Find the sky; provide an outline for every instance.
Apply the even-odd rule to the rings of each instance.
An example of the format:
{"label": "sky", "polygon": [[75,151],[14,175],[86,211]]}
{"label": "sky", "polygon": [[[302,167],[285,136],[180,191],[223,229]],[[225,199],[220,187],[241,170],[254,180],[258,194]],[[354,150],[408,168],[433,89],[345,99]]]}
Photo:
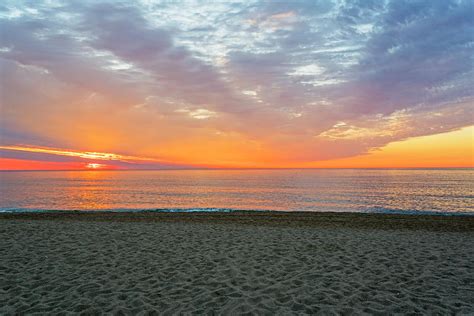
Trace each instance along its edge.
{"label": "sky", "polygon": [[139,169],[184,168],[303,168],[440,167],[474,167],[474,1],[436,0],[406,1],[402,0],[246,1],[56,1],[52,0],[18,1],[6,0],[0,6],[0,169]]}

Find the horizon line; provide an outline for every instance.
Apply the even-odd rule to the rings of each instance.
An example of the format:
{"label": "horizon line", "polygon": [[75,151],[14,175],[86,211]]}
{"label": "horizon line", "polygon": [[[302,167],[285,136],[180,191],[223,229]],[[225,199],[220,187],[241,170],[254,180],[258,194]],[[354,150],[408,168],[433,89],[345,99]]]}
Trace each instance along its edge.
{"label": "horizon line", "polygon": [[168,168],[136,169],[0,169],[0,172],[44,172],[57,171],[61,172],[68,171],[92,172],[129,171],[180,171],[219,170],[421,170],[458,169],[474,169],[474,166],[456,166],[452,167],[284,167],[280,168],[276,167],[266,167],[244,168],[246,167],[234,168],[219,167],[215,168],[213,167],[205,168],[207,167],[189,168]]}

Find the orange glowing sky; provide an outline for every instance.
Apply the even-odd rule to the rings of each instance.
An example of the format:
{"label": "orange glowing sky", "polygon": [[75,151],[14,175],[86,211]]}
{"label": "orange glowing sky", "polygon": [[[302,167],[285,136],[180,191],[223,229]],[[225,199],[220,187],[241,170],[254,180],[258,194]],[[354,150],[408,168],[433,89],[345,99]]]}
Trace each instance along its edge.
{"label": "orange glowing sky", "polygon": [[[474,148],[473,144],[474,126],[456,131],[432,136],[417,137],[393,143],[379,149],[370,151],[369,153],[348,158],[327,160],[318,162],[301,164],[280,164],[269,161],[260,164],[256,161],[250,164],[242,163],[228,164],[202,165],[193,165],[193,158],[189,162],[189,167],[244,168],[381,168],[434,168],[465,167],[472,168],[474,164]],[[54,149],[12,146],[8,147],[4,146],[0,149],[12,151],[19,151],[31,153],[45,153],[49,155],[84,158],[84,162],[58,162],[0,158],[0,170],[98,170],[127,169],[131,166],[120,166],[120,162],[129,162],[134,167],[139,167],[141,162],[153,162],[160,163],[160,161],[144,157],[133,157],[107,153],[78,152]],[[143,168],[154,168],[146,163]]]}
{"label": "orange glowing sky", "polygon": [[315,2],[187,4],[185,9],[171,3],[156,5],[151,1],[124,3],[79,2],[66,5],[8,2],[0,15],[0,70],[0,170],[88,170],[196,168],[382,168],[473,167],[474,101],[472,55],[472,5],[467,1],[421,1],[419,11],[393,0],[372,4],[328,1]]}

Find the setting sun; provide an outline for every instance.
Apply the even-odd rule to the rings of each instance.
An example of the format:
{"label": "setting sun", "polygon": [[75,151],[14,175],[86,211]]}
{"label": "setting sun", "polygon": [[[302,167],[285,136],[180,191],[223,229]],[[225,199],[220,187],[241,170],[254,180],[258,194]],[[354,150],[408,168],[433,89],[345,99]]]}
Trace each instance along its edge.
{"label": "setting sun", "polygon": [[106,165],[97,163],[89,163],[85,166],[89,169],[103,169],[107,167]]}

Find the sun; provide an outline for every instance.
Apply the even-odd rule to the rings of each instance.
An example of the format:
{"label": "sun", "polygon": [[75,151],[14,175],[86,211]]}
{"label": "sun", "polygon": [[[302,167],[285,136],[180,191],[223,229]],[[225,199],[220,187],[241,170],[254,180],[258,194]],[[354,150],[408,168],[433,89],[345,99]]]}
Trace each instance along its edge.
{"label": "sun", "polygon": [[86,166],[86,168],[91,169],[101,169],[105,167],[106,167],[106,165],[97,163],[88,163]]}

